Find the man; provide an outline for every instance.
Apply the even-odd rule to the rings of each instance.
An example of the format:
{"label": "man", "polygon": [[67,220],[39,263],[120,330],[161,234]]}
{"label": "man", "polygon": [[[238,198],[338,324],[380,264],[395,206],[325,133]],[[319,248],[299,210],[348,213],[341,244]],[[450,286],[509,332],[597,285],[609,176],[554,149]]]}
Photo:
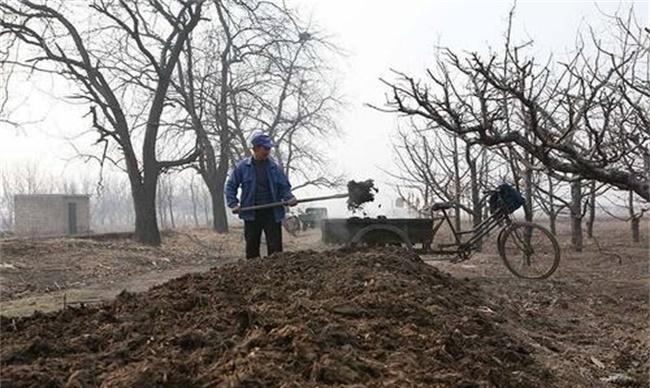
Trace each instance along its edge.
{"label": "man", "polygon": [[[227,206],[244,221],[244,231],[246,247],[246,255],[248,259],[260,257],[260,251],[261,233],[264,232],[267,243],[267,255],[274,253],[282,251],[282,236],[281,223],[285,216],[285,210],[283,206],[251,211],[239,211],[243,207],[268,204],[272,202],[287,201],[288,206],[294,206],[298,203],[291,191],[291,186],[284,172],[273,159],[269,157],[270,151],[274,144],[268,135],[262,133],[255,135],[251,138],[252,156],[239,162],[232,172],[226,184],[225,191]],[[241,203],[237,198],[237,190],[241,187]]]}

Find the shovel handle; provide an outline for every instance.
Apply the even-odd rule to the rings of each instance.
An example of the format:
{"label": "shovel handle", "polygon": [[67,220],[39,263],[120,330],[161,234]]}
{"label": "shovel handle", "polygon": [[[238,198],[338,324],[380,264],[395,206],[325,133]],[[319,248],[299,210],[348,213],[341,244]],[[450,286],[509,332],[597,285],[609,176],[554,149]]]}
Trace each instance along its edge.
{"label": "shovel handle", "polygon": [[257,205],[241,208],[239,210],[240,212],[247,211],[262,209],[272,208],[274,207],[285,206],[287,203],[287,201],[277,201],[279,202],[274,202],[266,204],[261,205]]}
{"label": "shovel handle", "polygon": [[[261,205],[257,205],[241,208],[240,208],[239,212],[255,210],[264,209],[282,206],[286,206],[288,203],[288,201],[279,201],[275,202]],[[311,201],[326,200],[340,198],[345,198],[350,195],[347,193],[341,193],[343,194],[338,194],[326,196],[298,199],[296,203],[313,202]]]}

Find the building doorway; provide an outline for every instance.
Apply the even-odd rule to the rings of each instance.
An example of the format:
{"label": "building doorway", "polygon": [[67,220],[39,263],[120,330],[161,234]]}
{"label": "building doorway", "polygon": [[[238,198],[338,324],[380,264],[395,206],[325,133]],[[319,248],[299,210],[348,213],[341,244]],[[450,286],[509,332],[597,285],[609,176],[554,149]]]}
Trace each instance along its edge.
{"label": "building doorway", "polygon": [[71,235],[75,235],[78,233],[77,224],[77,208],[76,203],[68,203],[68,234]]}

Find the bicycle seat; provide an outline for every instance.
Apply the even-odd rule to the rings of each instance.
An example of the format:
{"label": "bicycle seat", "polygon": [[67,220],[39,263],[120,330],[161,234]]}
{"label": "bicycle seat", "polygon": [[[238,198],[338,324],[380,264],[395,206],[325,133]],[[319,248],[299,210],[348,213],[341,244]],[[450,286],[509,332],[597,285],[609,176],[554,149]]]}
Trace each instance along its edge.
{"label": "bicycle seat", "polygon": [[431,208],[434,211],[450,209],[450,208],[454,207],[454,203],[452,202],[440,202],[438,203],[434,203]]}

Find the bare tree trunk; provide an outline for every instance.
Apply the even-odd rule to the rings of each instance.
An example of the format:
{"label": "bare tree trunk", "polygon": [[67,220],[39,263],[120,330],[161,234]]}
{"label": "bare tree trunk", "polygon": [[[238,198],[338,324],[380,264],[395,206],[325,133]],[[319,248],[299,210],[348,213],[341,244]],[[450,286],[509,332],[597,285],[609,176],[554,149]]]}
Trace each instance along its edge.
{"label": "bare tree trunk", "polygon": [[556,229],[557,219],[557,214],[555,213],[550,213],[549,216],[549,227],[550,231],[553,235],[557,235]]}
{"label": "bare tree trunk", "polygon": [[160,218],[160,226],[163,230],[168,228],[167,227],[167,215],[166,213],[164,204],[162,199],[160,197],[156,202],[156,204],[158,217]]}
{"label": "bare tree trunk", "polygon": [[525,186],[524,190],[525,202],[524,207],[525,217],[526,221],[531,222],[533,221],[533,208],[532,210],[533,202],[533,197],[532,170],[526,166],[524,173],[524,182]]}
{"label": "bare tree trunk", "polygon": [[554,191],[554,185],[552,180],[549,176],[548,195],[549,221],[550,230],[553,235],[557,235],[556,230],[556,225],[557,215],[555,206]]}
{"label": "bare tree trunk", "polygon": [[629,191],[628,202],[628,208],[630,216],[630,224],[633,242],[638,243],[640,240],[640,219],[642,218],[635,214],[634,201],[634,193],[631,191]]}
{"label": "bare tree trunk", "polygon": [[156,213],[156,183],[146,182],[144,185],[135,188],[132,193],[135,213],[135,234],[140,242],[157,245],[161,242]]}
{"label": "bare tree trunk", "polygon": [[587,234],[588,238],[593,238],[593,234],[596,212],[596,182],[594,181],[590,182],[589,204],[588,211],[589,211],[588,215],[587,224]]}
{"label": "bare tree trunk", "polygon": [[637,243],[640,242],[640,226],[639,228],[640,222],[640,218],[636,217],[635,217],[631,219],[631,226],[632,236],[633,242]]}
{"label": "bare tree trunk", "polygon": [[453,153],[454,175],[454,200],[457,204],[454,209],[455,209],[455,226],[456,230],[461,230],[461,210],[459,205],[461,201],[461,197],[460,193],[461,189],[461,180],[459,168],[458,145],[458,140],[455,135],[453,138]]}
{"label": "bare tree trunk", "polygon": [[571,205],[570,209],[571,219],[571,234],[572,236],[571,241],[575,252],[582,252],[583,246],[582,221],[581,196],[582,188],[581,180],[577,180],[571,183]]}
{"label": "bare tree trunk", "polygon": [[[470,186],[472,202],[472,218],[473,226],[476,227],[482,222],[482,211],[480,193],[480,188],[479,175],[477,169],[476,160],[471,157],[471,148],[468,144],[465,149],[465,153],[466,161],[468,164],[470,172]],[[480,251],[482,247],[482,241],[477,241],[477,250]]]}
{"label": "bare tree trunk", "polygon": [[[490,164],[488,159],[483,164],[483,171],[480,177],[480,184],[482,188],[488,188],[489,182],[488,178],[490,170]],[[490,214],[489,210],[489,206],[487,206],[487,203],[483,203],[482,220],[489,218]],[[487,159],[487,154],[484,154],[484,158]]]}
{"label": "bare tree trunk", "polygon": [[[219,96],[218,113],[219,111],[218,119],[221,130],[220,135],[220,148],[219,163],[215,173],[216,183],[210,187],[213,209],[213,226],[215,231],[219,233],[228,233],[228,223],[226,213],[226,207],[224,195],[224,190],[229,168],[229,162],[231,146],[230,124],[228,118],[228,85],[230,66],[230,52],[232,41],[228,40],[228,48],[223,51],[221,55],[221,91]],[[222,25],[226,25],[223,19],[221,8],[218,7],[219,15]]]}
{"label": "bare tree trunk", "polygon": [[[646,147],[645,150],[643,157],[644,161],[644,166],[645,176],[646,180],[650,182],[650,147]],[[647,197],[650,197],[650,193],[648,193]],[[650,192],[650,188],[649,186],[649,190]]]}
{"label": "bare tree trunk", "polygon": [[[533,172],[531,168],[525,166],[524,175],[524,184],[525,186],[524,191],[525,201],[524,206],[525,220],[529,222],[533,222],[533,185],[532,180],[533,182]],[[532,236],[532,230],[527,227],[524,234],[527,244],[530,244]],[[527,155],[526,159],[530,161],[530,159]]]}
{"label": "bare tree trunk", "polygon": [[[215,157],[213,149],[206,149],[207,161],[201,173],[208,190],[212,212],[212,228],[219,233],[228,233],[228,225],[226,205],[224,195],[225,184],[227,179],[229,164],[228,157],[223,149],[221,152],[218,165],[215,161]],[[206,206],[206,222],[209,226],[209,220],[207,217],[207,204]],[[229,145],[221,145],[225,147]]]}
{"label": "bare tree trunk", "polygon": [[192,179],[189,186],[192,205],[192,214],[194,222],[195,227],[199,227],[199,223],[197,211],[197,201],[195,189]]}
{"label": "bare tree trunk", "polygon": [[203,189],[202,194],[202,201],[205,220],[205,225],[206,227],[210,227],[210,213],[209,209],[211,208],[210,199],[209,193]]}
{"label": "bare tree trunk", "polygon": [[173,208],[173,189],[170,181],[170,185],[168,188],[167,202],[170,219],[172,229],[176,229]]}
{"label": "bare tree trunk", "polygon": [[212,203],[213,229],[219,233],[228,233],[228,225],[224,192],[225,183],[226,177],[225,177],[221,177],[217,185],[215,185],[215,188],[210,190]]}

